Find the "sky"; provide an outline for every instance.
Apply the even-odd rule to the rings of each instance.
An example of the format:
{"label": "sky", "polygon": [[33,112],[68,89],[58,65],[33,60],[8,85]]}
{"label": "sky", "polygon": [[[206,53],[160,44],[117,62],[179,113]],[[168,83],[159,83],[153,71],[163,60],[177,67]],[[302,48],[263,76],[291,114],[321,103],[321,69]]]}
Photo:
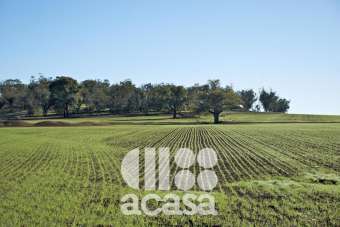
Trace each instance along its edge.
{"label": "sky", "polygon": [[109,0],[88,1],[84,0],[29,0],[0,0],[0,81],[11,78],[18,78],[27,83],[31,76],[36,76],[40,73],[52,77],[66,75],[80,80],[91,79],[107,79],[113,83],[128,79],[139,85],[150,82],[155,83],[165,82],[189,86],[195,83],[203,84],[209,79],[220,79],[223,85],[233,85],[236,90],[253,88],[257,91],[262,87],[275,90],[279,95],[291,100],[290,113],[340,114],[340,0],[281,0],[275,1],[179,0]]}

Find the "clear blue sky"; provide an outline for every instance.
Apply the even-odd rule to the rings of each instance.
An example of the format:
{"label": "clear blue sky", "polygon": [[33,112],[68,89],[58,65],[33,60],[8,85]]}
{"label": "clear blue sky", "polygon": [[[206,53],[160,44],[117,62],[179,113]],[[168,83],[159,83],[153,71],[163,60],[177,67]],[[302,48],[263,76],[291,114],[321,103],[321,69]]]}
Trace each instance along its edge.
{"label": "clear blue sky", "polygon": [[27,82],[31,75],[42,73],[47,76],[68,75],[80,80],[95,78],[108,79],[113,83],[130,77],[138,85],[148,82],[166,82],[188,85],[205,82],[209,79],[220,78],[224,84],[232,84],[236,89],[245,88],[271,88],[278,91],[280,95],[292,100],[290,113],[309,113],[340,114],[340,1],[334,0],[229,1],[199,0],[138,1],[126,0],[107,1],[63,0],[54,1],[42,0],[0,0],[0,79],[17,78]]}

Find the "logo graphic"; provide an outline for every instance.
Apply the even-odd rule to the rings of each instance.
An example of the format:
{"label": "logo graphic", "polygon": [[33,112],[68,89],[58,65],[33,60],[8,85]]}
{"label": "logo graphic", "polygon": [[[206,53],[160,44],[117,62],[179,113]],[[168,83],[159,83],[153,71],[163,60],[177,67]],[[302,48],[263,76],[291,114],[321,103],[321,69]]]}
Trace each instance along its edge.
{"label": "logo graphic", "polygon": [[[150,191],[169,191],[173,183],[177,190],[186,192],[193,189],[196,185],[202,192],[212,191],[216,186],[218,182],[218,178],[213,168],[217,165],[218,159],[215,151],[210,148],[205,148],[199,151],[197,157],[191,149],[185,148],[180,148],[176,153],[174,157],[174,161],[176,165],[176,172],[174,178],[171,178],[170,159],[170,148],[144,148],[144,160],[140,159],[140,153],[139,149],[135,149],[127,153],[122,161],[121,172],[123,179],[129,187],[137,190]],[[166,215],[193,215],[197,214],[202,215],[216,215],[215,204],[215,198],[210,194],[206,193],[198,195],[189,193],[179,193],[184,196],[182,198],[174,193],[169,193],[162,198],[157,194],[148,194],[141,199],[141,211],[139,208],[139,199],[137,195],[133,194],[127,194],[121,200],[121,211],[127,215],[141,215],[143,210],[145,215],[155,216],[162,212]],[[197,178],[190,169],[196,165],[198,165],[199,172]],[[154,209],[154,204],[163,204],[161,207]],[[144,172],[139,171],[144,166]],[[184,206],[186,209],[182,210],[179,208]],[[151,202],[153,209],[149,208]],[[143,173],[143,181],[140,180]],[[140,164],[143,160],[144,164]],[[181,200],[183,203],[181,207]]]}

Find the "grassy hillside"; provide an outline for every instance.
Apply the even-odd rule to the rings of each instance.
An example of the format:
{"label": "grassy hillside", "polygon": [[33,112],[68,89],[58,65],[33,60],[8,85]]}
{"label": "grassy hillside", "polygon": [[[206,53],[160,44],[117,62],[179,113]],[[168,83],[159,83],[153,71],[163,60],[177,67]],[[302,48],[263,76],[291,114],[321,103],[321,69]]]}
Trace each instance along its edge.
{"label": "grassy hillside", "polygon": [[340,124],[340,116],[336,115],[322,115],[300,114],[295,114],[273,113],[232,113],[230,114],[224,114],[223,116],[223,120],[228,121],[228,120],[238,122],[339,122]]}

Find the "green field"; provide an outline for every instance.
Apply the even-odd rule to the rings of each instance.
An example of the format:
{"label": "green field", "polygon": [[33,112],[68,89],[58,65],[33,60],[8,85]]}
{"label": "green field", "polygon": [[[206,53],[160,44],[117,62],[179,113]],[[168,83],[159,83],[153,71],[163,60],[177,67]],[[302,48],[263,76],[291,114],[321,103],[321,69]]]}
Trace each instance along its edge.
{"label": "green field", "polygon": [[[300,122],[336,122],[340,120],[338,116],[239,114],[228,114],[223,117],[224,121],[242,122],[246,124],[232,124],[210,125],[210,115],[197,118],[172,120],[168,115],[157,116],[82,118],[52,121],[69,122],[68,127],[0,127],[0,226],[49,226],[53,224],[61,226],[107,225],[120,226],[192,225],[211,226],[215,225],[232,226],[250,225],[265,226],[277,225],[282,226],[338,226],[340,222],[340,123],[295,123]],[[218,165],[214,168],[220,181],[212,193],[217,199],[218,216],[159,216],[155,217],[139,216],[124,216],[120,210],[120,197],[133,190],[128,188],[121,177],[120,170],[121,160],[127,152],[136,147],[170,147],[172,155],[179,147],[188,147],[197,153],[200,148],[211,147],[218,152]],[[94,126],[72,127],[72,125],[91,121]],[[33,125],[47,120],[28,120],[28,124]],[[199,168],[195,166],[191,169],[195,174],[199,173]],[[178,171],[172,161],[171,173]],[[263,124],[254,122],[277,122]],[[133,191],[139,195],[146,192]]]}

